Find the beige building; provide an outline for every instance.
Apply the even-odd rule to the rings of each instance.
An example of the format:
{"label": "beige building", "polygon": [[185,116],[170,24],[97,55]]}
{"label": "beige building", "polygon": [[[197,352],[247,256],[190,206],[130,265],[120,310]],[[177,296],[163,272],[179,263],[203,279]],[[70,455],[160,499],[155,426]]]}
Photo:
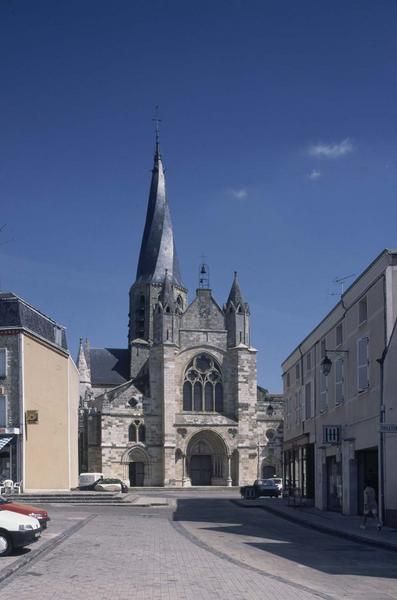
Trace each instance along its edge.
{"label": "beige building", "polygon": [[382,420],[386,430],[381,439],[381,444],[383,445],[384,467],[384,500],[385,518],[386,522],[394,527],[397,527],[397,470],[396,466],[397,452],[397,371],[396,367],[397,363],[397,322],[393,330],[389,343],[384,356],[384,377],[383,400],[384,411]]}
{"label": "beige building", "polygon": [[17,296],[10,293],[0,293],[0,478],[21,481],[24,491],[48,490],[68,490],[78,485],[78,416],[79,378],[77,369],[68,352],[64,328]]}
{"label": "beige building", "polygon": [[[381,370],[379,362],[391,338],[397,314],[397,251],[384,250],[342,295],[339,303],[295,349],[282,364],[285,402],[284,445],[284,476],[304,496],[313,500],[318,509],[342,511],[345,515],[361,513],[363,491],[366,481],[378,491],[381,487],[379,443],[379,427],[381,408]],[[396,379],[390,364],[395,351],[395,341],[391,348],[386,366],[387,400],[394,408],[388,407],[387,419],[396,419]],[[385,472],[387,503],[397,496],[396,476]],[[396,440],[390,435],[387,440],[389,455]]]}

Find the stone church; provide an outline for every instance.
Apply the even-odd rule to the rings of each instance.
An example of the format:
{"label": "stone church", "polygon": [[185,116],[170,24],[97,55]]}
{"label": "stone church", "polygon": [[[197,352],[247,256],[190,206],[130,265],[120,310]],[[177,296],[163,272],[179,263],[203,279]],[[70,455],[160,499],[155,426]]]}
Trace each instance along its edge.
{"label": "stone church", "polygon": [[241,291],[236,272],[226,303],[221,307],[213,297],[208,282],[206,265],[202,265],[200,283],[193,301],[189,304],[187,290],[183,283],[176,250],[169,206],[166,195],[164,169],[157,136],[147,213],[136,276],[129,293],[128,349],[91,348],[88,341],[80,342],[78,365],[80,376],[80,471],[101,472],[106,477],[118,477],[131,486],[172,486],[209,485],[226,486],[248,484],[266,472],[268,476],[281,474],[282,417],[282,397],[268,395],[264,389],[257,387],[256,352],[250,341],[250,311]]}

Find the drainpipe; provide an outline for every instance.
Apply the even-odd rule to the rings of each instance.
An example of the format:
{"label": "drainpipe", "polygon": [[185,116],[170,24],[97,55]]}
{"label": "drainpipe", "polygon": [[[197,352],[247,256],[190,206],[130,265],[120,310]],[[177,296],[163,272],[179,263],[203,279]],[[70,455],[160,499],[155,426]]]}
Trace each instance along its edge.
{"label": "drainpipe", "polygon": [[380,396],[379,419],[379,485],[379,520],[382,526],[384,524],[385,512],[384,484],[385,476],[384,477],[385,469],[384,446],[384,434],[381,429],[381,425],[385,422],[384,390],[384,361],[388,350],[387,346],[383,351],[381,358],[376,360],[378,361],[380,368]]}

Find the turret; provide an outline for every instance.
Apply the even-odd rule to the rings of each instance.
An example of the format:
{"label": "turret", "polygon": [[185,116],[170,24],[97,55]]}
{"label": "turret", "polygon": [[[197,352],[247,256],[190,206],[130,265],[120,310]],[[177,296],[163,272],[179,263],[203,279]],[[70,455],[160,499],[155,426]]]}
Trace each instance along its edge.
{"label": "turret", "polygon": [[77,360],[77,365],[79,373],[80,385],[80,399],[82,403],[86,402],[90,395],[92,391],[91,382],[91,374],[89,366],[87,360],[86,352],[86,348],[89,348],[87,339],[85,345],[83,344],[83,340],[84,339],[80,338],[79,350]]}
{"label": "turret", "polygon": [[162,290],[158,302],[154,308],[153,321],[154,343],[178,343],[180,317],[181,311],[174,297],[174,291],[170,275],[166,268]]}
{"label": "turret", "polygon": [[224,309],[225,311],[225,318],[226,328],[228,332],[228,347],[235,347],[242,344],[250,347],[250,317],[249,306],[244,300],[237,277],[237,272],[234,273],[234,278],[227,302]]}

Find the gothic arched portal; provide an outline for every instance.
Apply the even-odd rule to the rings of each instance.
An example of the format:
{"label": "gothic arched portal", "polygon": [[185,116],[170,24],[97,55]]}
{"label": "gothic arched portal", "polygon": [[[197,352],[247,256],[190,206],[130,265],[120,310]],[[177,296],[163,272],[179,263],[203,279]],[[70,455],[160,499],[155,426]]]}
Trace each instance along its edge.
{"label": "gothic arched portal", "polygon": [[121,462],[122,462],[124,471],[124,480],[129,481],[130,487],[141,487],[150,484],[150,461],[149,456],[145,448],[140,445],[137,445],[128,450],[124,455]]}
{"label": "gothic arched portal", "polygon": [[187,473],[193,486],[226,485],[231,485],[230,464],[230,457],[226,443],[220,434],[210,430],[203,430],[194,434],[189,441],[186,454],[187,460]]}

